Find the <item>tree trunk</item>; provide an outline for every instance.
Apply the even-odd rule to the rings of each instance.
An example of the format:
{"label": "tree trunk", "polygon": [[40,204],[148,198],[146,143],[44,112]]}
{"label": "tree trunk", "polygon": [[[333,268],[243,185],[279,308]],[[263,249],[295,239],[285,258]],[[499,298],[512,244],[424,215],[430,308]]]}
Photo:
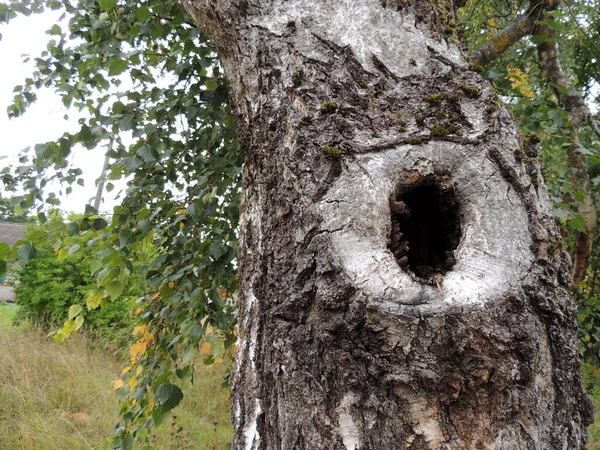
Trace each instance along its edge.
{"label": "tree trunk", "polygon": [[510,114],[501,106],[492,88],[467,66],[458,44],[453,6],[449,1],[405,0],[184,0],[184,6],[216,45],[229,79],[240,144],[246,153],[240,249],[239,350],[234,378],[233,409],[236,449],[507,449],[583,449],[591,416],[591,403],[582,390],[576,338],[575,310],[569,295],[569,268],[536,158],[535,140],[520,136]]}

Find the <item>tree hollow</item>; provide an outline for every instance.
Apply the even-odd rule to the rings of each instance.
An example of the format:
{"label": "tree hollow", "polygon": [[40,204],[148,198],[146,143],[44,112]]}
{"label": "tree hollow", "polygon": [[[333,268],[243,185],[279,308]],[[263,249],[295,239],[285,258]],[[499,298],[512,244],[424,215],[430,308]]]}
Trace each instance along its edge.
{"label": "tree hollow", "polygon": [[435,175],[422,176],[413,172],[397,185],[395,191],[390,197],[390,205],[392,225],[389,247],[399,265],[406,271],[425,281],[429,281],[437,275],[443,275],[449,271],[455,263],[454,251],[457,247],[461,236],[461,229],[457,203],[452,181],[448,175]]}

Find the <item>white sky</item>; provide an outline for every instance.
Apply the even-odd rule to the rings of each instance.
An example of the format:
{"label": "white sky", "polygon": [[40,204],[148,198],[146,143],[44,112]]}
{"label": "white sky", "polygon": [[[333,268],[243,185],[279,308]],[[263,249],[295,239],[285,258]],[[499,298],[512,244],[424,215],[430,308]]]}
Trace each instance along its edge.
{"label": "white sky", "polygon": [[[50,36],[45,33],[60,17],[61,11],[48,11],[42,14],[15,18],[8,24],[0,25],[1,40],[0,46],[0,155],[9,157],[0,161],[0,167],[18,163],[18,153],[26,147],[58,138],[66,131],[78,131],[77,110],[69,110],[69,121],[63,119],[67,111],[62,105],[59,96],[48,89],[36,90],[38,101],[21,117],[9,120],[6,111],[14,96],[13,87],[22,84],[25,78],[31,76],[34,66],[32,61],[24,65],[22,55],[30,55],[32,59],[40,55],[45,49]],[[61,209],[66,211],[83,212],[86,203],[91,203],[90,198],[94,197],[96,192],[95,181],[100,175],[104,159],[105,147],[99,147],[90,151],[83,148],[76,148],[71,159],[75,166],[83,169],[84,187],[74,184],[72,193],[68,197],[61,195]],[[104,193],[104,201],[100,209],[104,211],[111,210],[116,203],[113,198],[124,184],[112,182],[117,187],[110,193]],[[59,195],[59,186],[52,189]],[[1,192],[4,197],[13,194]]]}

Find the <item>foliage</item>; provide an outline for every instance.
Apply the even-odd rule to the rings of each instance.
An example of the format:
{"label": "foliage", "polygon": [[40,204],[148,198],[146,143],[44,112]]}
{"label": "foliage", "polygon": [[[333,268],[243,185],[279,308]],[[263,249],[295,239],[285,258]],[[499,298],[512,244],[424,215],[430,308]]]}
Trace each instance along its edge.
{"label": "foliage", "polygon": [[[63,340],[67,334],[81,327],[85,321],[85,329],[122,346],[131,340],[129,336],[134,320],[130,316],[131,305],[145,290],[145,281],[143,277],[149,257],[156,250],[150,245],[142,246],[129,263],[128,276],[114,281],[105,288],[113,295],[115,302],[104,301],[97,288],[98,282],[94,274],[100,270],[100,260],[113,254],[103,226],[107,223],[100,216],[87,221],[92,224],[87,231],[83,243],[71,224],[78,222],[65,222],[58,211],[51,211],[49,220],[42,226],[30,226],[25,243],[19,243],[15,245],[25,263],[16,275],[20,282],[15,290],[17,303],[21,306],[16,321],[26,320],[48,329],[51,325],[66,324],[55,336],[57,341]],[[29,258],[32,248],[36,258]],[[78,220],[79,225],[84,225],[85,220]]]}
{"label": "foliage", "polygon": [[[95,281],[91,275],[88,262],[80,258],[74,258],[59,260],[49,252],[44,252],[21,268],[18,273],[19,283],[15,289],[16,301],[20,308],[15,319],[17,323],[27,321],[41,326],[47,330],[70,319],[72,311],[84,308],[89,291],[95,287]],[[130,306],[125,298],[108,304],[103,308],[88,311],[85,315],[85,329],[111,342],[121,345],[128,344],[131,327]]]}
{"label": "foliage", "polygon": [[27,221],[27,217],[25,213],[15,214],[14,207],[12,204],[10,199],[2,198],[0,196],[0,222],[19,223],[23,223]]}
{"label": "foliage", "polygon": [[[40,223],[46,223],[42,204],[57,204],[59,199],[43,190],[51,178],[66,184],[67,194],[73,183],[84,184],[80,169],[68,166],[68,155],[77,148],[99,149],[106,144],[111,161],[109,180],[130,177],[129,186],[121,205],[115,208],[109,221],[89,207],[86,216],[64,224],[68,236],[54,241],[58,258],[69,258],[93,241],[103,249],[89,263],[98,286],[87,302],[92,306],[120,299],[125,284],[134,272],[132,262],[150,240],[156,250],[146,273],[148,289],[133,307],[139,322],[129,364],[119,382],[120,418],[108,445],[117,448],[130,448],[134,438],[148,443],[152,425],[162,421],[179,399],[182,380],[191,378],[194,370],[192,360],[203,342],[208,347],[207,362],[218,361],[231,350],[234,342],[237,238],[242,156],[234,138],[232,112],[227,104],[226,85],[214,48],[178,6],[177,0],[22,0],[0,5],[0,22],[7,22],[18,14],[39,13],[45,8],[65,10],[64,20],[50,28],[48,50],[36,60],[36,72],[15,90],[15,98],[8,112],[13,118],[23,114],[36,99],[36,88],[51,87],[61,95],[63,103],[81,115],[79,132],[66,133],[54,142],[40,143],[22,156],[20,167],[3,169],[0,179],[8,190],[21,187],[26,194],[14,198],[20,209],[37,208]],[[552,198],[572,233],[581,229],[581,218],[574,213],[573,203],[581,190],[570,181],[564,146],[570,127],[536,65],[535,36],[523,40],[483,71],[485,77],[490,80],[513,111],[524,130],[538,133]],[[565,64],[592,102],[591,89],[599,60],[587,36],[594,37],[599,24],[596,1],[576,0],[555,14],[548,24],[562,30]],[[471,48],[477,48],[514,16],[524,11],[527,1],[470,0],[462,11],[464,35]],[[47,230],[11,248],[0,245],[0,260],[19,254],[25,262],[33,257]],[[597,142],[589,135],[581,147],[594,167]],[[62,332],[66,337],[84,310],[74,312]],[[589,21],[579,19],[589,13]],[[109,181],[106,190],[115,188]]]}
{"label": "foliage", "polygon": [[[20,208],[44,208],[40,204],[57,204],[58,198],[43,191],[50,178],[64,183],[68,194],[72,183],[84,184],[79,168],[69,167],[67,155],[77,147],[98,148],[113,141],[109,180],[130,177],[129,188],[122,204],[114,209],[110,224],[96,224],[100,218],[91,207],[86,217],[68,224],[69,237],[55,248],[59,257],[77,252],[90,238],[104,230],[105,251],[97,263],[89,262],[99,286],[91,302],[117,300],[122,285],[132,272],[130,262],[140,246],[150,238],[158,250],[147,272],[148,290],[133,309],[147,330],[132,347],[130,369],[124,373],[124,386],[121,390],[120,419],[110,446],[130,448],[133,436],[147,442],[152,424],[163,419],[175,402],[165,400],[159,393],[193,375],[192,359],[207,333],[212,333],[216,359],[232,348],[235,324],[233,294],[236,290],[235,264],[242,155],[234,139],[233,124],[222,71],[211,45],[173,0],[132,2],[98,1],[25,0],[0,5],[0,20],[8,21],[17,14],[33,14],[46,8],[65,9],[65,19],[52,27],[47,52],[35,59],[37,71],[16,89],[9,116],[20,116],[36,98],[35,89],[48,86],[60,93],[64,104],[82,113],[78,133],[66,133],[55,142],[40,143],[23,155],[20,168],[5,169],[0,176],[7,190],[21,186],[26,194],[18,198]],[[19,253],[27,260],[36,253],[37,241],[31,240],[11,249],[0,246],[0,259]],[[63,329],[64,336],[80,322],[79,313]],[[109,181],[106,190],[114,189]]]}

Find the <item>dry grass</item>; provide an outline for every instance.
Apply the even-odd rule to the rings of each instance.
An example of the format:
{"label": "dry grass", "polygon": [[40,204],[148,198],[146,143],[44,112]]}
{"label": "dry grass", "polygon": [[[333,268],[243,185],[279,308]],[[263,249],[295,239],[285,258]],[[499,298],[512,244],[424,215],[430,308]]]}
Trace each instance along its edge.
{"label": "dry grass", "polygon": [[[0,312],[0,450],[65,450],[88,449],[99,446],[110,433],[115,420],[117,400],[110,383],[120,374],[122,366],[115,355],[95,346],[82,335],[77,335],[60,345],[36,330],[13,329],[9,323],[14,310],[1,306]],[[220,385],[223,367],[198,367],[194,385],[184,389],[186,396],[180,407],[175,410],[175,416],[158,428],[153,444],[159,450],[192,449],[221,449],[231,440],[232,428],[229,422],[229,394]]]}

